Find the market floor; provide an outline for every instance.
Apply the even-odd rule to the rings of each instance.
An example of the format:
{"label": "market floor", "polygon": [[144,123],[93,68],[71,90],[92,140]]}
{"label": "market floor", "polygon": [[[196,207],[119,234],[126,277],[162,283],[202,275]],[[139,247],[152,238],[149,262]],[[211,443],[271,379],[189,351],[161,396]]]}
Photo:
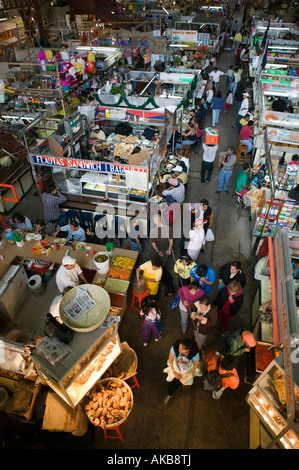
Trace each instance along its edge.
{"label": "market floor", "polygon": [[[84,445],[82,438],[43,433],[36,429],[31,441],[18,445],[32,447],[40,443],[47,448],[74,448],[82,446],[97,449],[249,449],[249,421],[250,409],[245,400],[247,394],[251,386],[246,370],[244,357],[240,359],[238,367],[240,378],[240,385],[237,390],[226,390],[219,401],[213,399],[210,392],[204,390],[202,377],[196,378],[192,387],[181,387],[165,407],[163,400],[167,392],[166,376],[163,372],[167,361],[170,348],[181,336],[179,312],[170,308],[168,299],[164,299],[163,290],[160,301],[162,310],[163,336],[157,344],[152,338],[147,347],[143,346],[141,336],[141,321],[137,312],[128,308],[121,323],[119,332],[121,341],[127,341],[138,357],[138,370],[137,377],[141,388],[133,388],[134,404],[125,426],[124,436],[125,440],[123,444],[118,440],[110,439],[105,443],[102,428],[92,428]],[[242,327],[251,329],[251,317],[250,288],[253,277],[254,260],[251,248],[251,224],[247,211],[243,211],[238,219],[233,191],[234,179],[241,166],[237,164],[229,186],[230,194],[222,193],[216,194],[219,171],[216,162],[210,184],[200,184],[200,173],[202,149],[192,162],[189,178],[188,190],[185,202],[198,202],[203,198],[208,199],[214,211],[214,227],[215,241],[206,244],[205,252],[199,256],[199,262],[211,265],[218,275],[220,265],[235,260],[240,260],[248,281],[244,289],[245,301],[242,309],[233,320],[232,328]],[[219,130],[220,136],[219,151],[226,150],[230,145],[237,146],[237,131],[231,127],[235,120],[232,109],[220,115]],[[31,193],[20,205],[20,209],[34,219],[41,214],[37,198]],[[214,332],[208,338],[203,349],[204,353],[220,348],[220,328],[216,327]],[[218,62],[219,69],[225,71],[235,62],[232,51],[223,51]],[[51,288],[56,296],[55,285],[53,282],[47,289],[47,299],[51,297]],[[219,89],[225,90],[226,77],[223,77]],[[149,247],[145,247],[142,258],[147,260]],[[205,121],[205,127],[211,125],[210,113]],[[215,298],[217,279],[210,299]],[[175,241],[174,253],[178,255],[178,241]],[[173,265],[173,260],[169,259],[168,266],[171,271]],[[185,337],[193,336],[190,328]],[[0,438],[6,440],[0,429]],[[20,434],[24,425],[18,427]]]}

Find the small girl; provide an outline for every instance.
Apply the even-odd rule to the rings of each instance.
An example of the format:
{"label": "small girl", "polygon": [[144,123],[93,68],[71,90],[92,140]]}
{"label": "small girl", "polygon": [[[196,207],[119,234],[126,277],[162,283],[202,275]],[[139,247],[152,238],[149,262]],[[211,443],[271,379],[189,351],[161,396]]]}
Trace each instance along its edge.
{"label": "small girl", "polygon": [[140,317],[144,319],[142,326],[142,335],[143,345],[147,346],[149,340],[152,332],[155,338],[155,341],[159,341],[161,339],[161,335],[160,331],[162,327],[160,323],[161,316],[161,312],[159,307],[154,300],[150,300],[147,296],[142,302],[142,308],[140,312]]}
{"label": "small girl", "polygon": [[231,105],[233,104],[233,100],[232,91],[229,91],[227,95],[225,107],[226,109],[226,111],[230,109]]}

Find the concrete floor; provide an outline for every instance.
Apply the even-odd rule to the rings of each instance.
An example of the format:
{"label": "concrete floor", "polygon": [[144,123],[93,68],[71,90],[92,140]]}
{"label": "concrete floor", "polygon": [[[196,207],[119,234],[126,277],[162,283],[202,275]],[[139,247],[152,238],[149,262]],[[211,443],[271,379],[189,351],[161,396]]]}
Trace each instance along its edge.
{"label": "concrete floor", "polygon": [[[126,341],[135,351],[138,357],[138,379],[141,387],[133,389],[134,405],[125,427],[125,443],[111,439],[105,444],[102,428],[91,429],[92,437],[87,447],[98,449],[176,449],[180,450],[195,449],[249,449],[249,420],[250,408],[244,400],[251,386],[246,382],[244,358],[240,359],[238,369],[241,384],[237,390],[226,390],[219,401],[215,401],[209,392],[204,390],[202,378],[196,378],[192,387],[182,387],[175,394],[166,407],[162,401],[167,392],[166,375],[163,373],[171,346],[181,335],[179,311],[169,308],[169,299],[165,301],[162,294],[160,303],[163,314],[163,339],[158,343],[151,340],[146,348],[142,346],[141,331],[141,321],[137,313],[127,309],[119,330],[121,341]],[[233,320],[232,328],[251,328],[250,286],[253,278],[254,259],[251,252],[251,225],[247,212],[243,212],[238,220],[236,208],[232,206],[235,199],[233,195],[234,177],[242,167],[236,165],[230,184],[230,194],[222,193],[216,194],[219,170],[216,162],[211,182],[207,184],[200,184],[200,174],[202,149],[192,161],[187,194],[185,202],[195,202],[207,197],[214,212],[214,226],[215,242],[207,243],[205,252],[199,256],[199,262],[209,264],[216,270],[218,280],[219,269],[222,264],[238,259],[242,264],[248,280],[244,290],[245,300],[242,309]],[[237,131],[231,127],[235,120],[232,109],[220,116],[219,130],[220,134],[219,151],[226,150],[230,145],[237,146]],[[40,206],[32,191],[25,200],[20,203],[20,211],[34,219],[42,214]],[[203,349],[205,353],[219,348],[220,329],[216,327],[214,332],[208,337]],[[235,60],[231,51],[223,51],[218,61],[219,70],[226,71]],[[53,278],[47,287],[45,297],[36,310],[42,312],[43,306],[57,295],[57,289]],[[75,442],[67,443],[60,436],[55,439],[52,432],[50,447],[76,447]],[[34,315],[29,299],[23,307]],[[211,126],[211,115],[209,113],[204,126]],[[220,90],[225,91],[226,76],[220,84]],[[211,295],[212,301],[215,296],[217,279]],[[142,258],[147,259],[148,248],[146,246]],[[179,253],[176,240],[174,252]],[[193,336],[190,328],[186,337]],[[172,268],[173,262],[169,259],[169,267]],[[37,442],[44,439],[39,435]]]}

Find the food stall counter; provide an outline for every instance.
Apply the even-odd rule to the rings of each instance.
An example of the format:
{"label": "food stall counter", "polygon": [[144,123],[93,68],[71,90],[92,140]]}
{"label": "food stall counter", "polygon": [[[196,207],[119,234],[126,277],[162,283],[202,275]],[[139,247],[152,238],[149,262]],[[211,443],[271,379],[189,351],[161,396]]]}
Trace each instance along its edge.
{"label": "food stall counter", "polygon": [[[36,240],[30,241],[25,240],[23,247],[18,247],[9,243],[3,234],[1,239],[2,243],[0,250],[0,254],[3,258],[0,262],[0,276],[2,278],[16,257],[30,258],[39,260],[50,263],[61,264],[63,258],[69,249],[71,256],[75,258],[80,267],[90,269],[96,270],[93,259],[94,253],[101,252],[105,252],[106,247],[101,245],[89,243],[85,243],[84,251],[77,246],[82,242],[73,242],[72,247],[64,246],[59,246],[59,249],[56,249],[56,244],[54,244],[55,237],[46,236],[44,241],[49,243],[49,247],[48,254],[39,254],[37,251],[33,252],[32,249],[37,242]],[[137,259],[138,252],[114,247],[113,250],[112,260],[118,255],[127,257]]]}

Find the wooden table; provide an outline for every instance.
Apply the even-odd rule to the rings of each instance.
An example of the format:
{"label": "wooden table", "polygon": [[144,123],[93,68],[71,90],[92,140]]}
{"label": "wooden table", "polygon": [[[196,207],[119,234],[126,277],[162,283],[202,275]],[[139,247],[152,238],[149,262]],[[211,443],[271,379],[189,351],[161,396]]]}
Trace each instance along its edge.
{"label": "wooden table", "polygon": [[[72,247],[62,246],[57,250],[55,246],[52,249],[49,255],[37,255],[33,253],[32,248],[37,242],[36,240],[32,241],[28,241],[24,240],[24,247],[18,247],[9,243],[4,234],[1,236],[2,245],[0,248],[0,254],[5,258],[0,261],[0,278],[4,275],[16,257],[21,257],[41,260],[41,261],[53,263],[57,264],[61,264],[63,258],[69,249],[70,253],[70,256],[75,259],[81,268],[85,268],[95,270],[95,265],[93,259],[93,253],[103,251],[105,252],[106,246],[102,245],[87,243],[84,251],[76,248],[76,245],[82,242],[74,242]],[[137,251],[128,250],[114,247],[113,252],[112,259],[118,255],[126,256],[132,258],[137,259],[138,253]],[[54,245],[54,237],[46,236],[44,240]],[[90,249],[86,249],[86,248],[90,247]]]}

